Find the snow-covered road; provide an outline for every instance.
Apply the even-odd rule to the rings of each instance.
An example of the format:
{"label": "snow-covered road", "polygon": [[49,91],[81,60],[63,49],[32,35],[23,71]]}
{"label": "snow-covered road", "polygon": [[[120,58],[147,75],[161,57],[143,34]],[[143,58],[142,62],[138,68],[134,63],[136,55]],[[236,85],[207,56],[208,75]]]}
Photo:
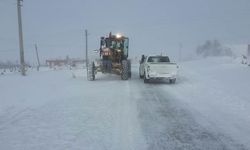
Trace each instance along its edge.
{"label": "snow-covered road", "polygon": [[[211,150],[218,149],[246,149],[244,146],[236,142],[231,138],[221,133],[215,128],[211,126],[208,128],[202,125],[196,121],[196,117],[201,114],[192,114],[192,110],[190,108],[186,107],[186,103],[174,96],[168,88],[174,88],[178,91],[179,85],[172,85],[167,83],[155,82],[146,85],[141,81],[136,81],[131,83],[133,88],[137,87],[142,96],[136,100],[139,113],[138,119],[140,120],[142,130],[147,143],[147,149],[165,150],[168,149],[174,150],[179,149],[207,149]],[[168,87],[166,90],[166,85]],[[180,91],[184,89],[179,89]]]}
{"label": "snow-covered road", "polygon": [[[148,84],[144,84],[138,77],[138,69],[135,65],[133,69],[132,79],[127,81],[121,81],[119,77],[114,75],[104,75],[98,74],[96,81],[91,82],[86,80],[85,74],[84,70],[63,70],[34,72],[30,72],[27,77],[22,77],[17,74],[0,77],[0,89],[1,93],[0,104],[0,149],[7,150],[42,150],[46,149],[50,150],[118,150],[138,150],[193,149],[227,149],[231,150],[238,149],[250,149],[248,142],[250,133],[249,102],[247,98],[248,93],[232,97],[234,89],[228,87],[224,92],[221,86],[226,84],[224,79],[221,83],[214,84],[205,88],[207,83],[216,83],[217,79],[221,79],[221,75],[214,79],[212,72],[209,68],[204,72],[192,63],[185,63],[181,72],[180,78],[175,85],[156,82]],[[223,68],[223,73],[237,67],[230,65]],[[248,85],[242,81],[242,88]],[[73,72],[76,78],[71,77]],[[232,94],[225,93],[231,90]],[[244,71],[249,76],[249,71]],[[201,76],[211,73],[205,77]],[[216,69],[217,65],[211,69]],[[230,116],[235,117],[230,120]],[[220,68],[214,71],[222,70]]]}

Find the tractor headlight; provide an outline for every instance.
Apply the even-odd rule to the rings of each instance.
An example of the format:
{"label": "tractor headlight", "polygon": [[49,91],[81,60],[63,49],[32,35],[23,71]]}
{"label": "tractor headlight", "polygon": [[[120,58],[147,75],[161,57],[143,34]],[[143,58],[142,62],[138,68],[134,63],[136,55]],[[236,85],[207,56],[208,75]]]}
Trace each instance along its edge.
{"label": "tractor headlight", "polygon": [[116,51],[120,53],[121,51],[121,49],[116,49]]}
{"label": "tractor headlight", "polygon": [[117,37],[118,39],[122,37],[123,36],[119,33],[117,33],[116,35],[116,39]]}

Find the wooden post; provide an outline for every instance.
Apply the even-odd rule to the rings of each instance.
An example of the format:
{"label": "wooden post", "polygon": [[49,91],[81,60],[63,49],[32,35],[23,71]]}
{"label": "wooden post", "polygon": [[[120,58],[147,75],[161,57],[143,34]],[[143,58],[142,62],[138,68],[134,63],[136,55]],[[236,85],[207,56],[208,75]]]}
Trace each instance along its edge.
{"label": "wooden post", "polygon": [[250,44],[248,44],[248,48],[247,55],[248,66],[250,66]]}
{"label": "wooden post", "polygon": [[23,39],[22,24],[21,9],[22,6],[21,1],[24,1],[22,0],[17,0],[17,5],[18,21],[19,36],[19,40],[20,54],[20,65],[21,73],[24,77],[26,75],[25,71],[25,67],[24,52]]}

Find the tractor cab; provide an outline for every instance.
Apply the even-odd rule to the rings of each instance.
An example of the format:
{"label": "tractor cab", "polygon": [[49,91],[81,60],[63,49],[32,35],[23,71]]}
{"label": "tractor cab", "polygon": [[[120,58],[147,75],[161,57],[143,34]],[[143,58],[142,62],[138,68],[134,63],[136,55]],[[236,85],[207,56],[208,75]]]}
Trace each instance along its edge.
{"label": "tractor cab", "polygon": [[108,55],[113,63],[121,63],[122,60],[126,60],[128,57],[128,52],[129,40],[128,38],[123,36],[119,34],[115,35],[113,35],[110,33],[108,37],[101,37],[100,50],[100,56],[104,58]]}

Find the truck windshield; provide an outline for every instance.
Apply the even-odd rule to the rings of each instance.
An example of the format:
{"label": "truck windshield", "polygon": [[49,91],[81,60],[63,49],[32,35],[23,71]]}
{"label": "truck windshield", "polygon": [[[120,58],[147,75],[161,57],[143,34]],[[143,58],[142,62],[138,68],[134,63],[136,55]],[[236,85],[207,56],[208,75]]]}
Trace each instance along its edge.
{"label": "truck windshield", "polygon": [[148,62],[153,62],[151,63],[157,62],[155,63],[160,62],[170,62],[169,57],[165,56],[152,56],[148,58]]}

